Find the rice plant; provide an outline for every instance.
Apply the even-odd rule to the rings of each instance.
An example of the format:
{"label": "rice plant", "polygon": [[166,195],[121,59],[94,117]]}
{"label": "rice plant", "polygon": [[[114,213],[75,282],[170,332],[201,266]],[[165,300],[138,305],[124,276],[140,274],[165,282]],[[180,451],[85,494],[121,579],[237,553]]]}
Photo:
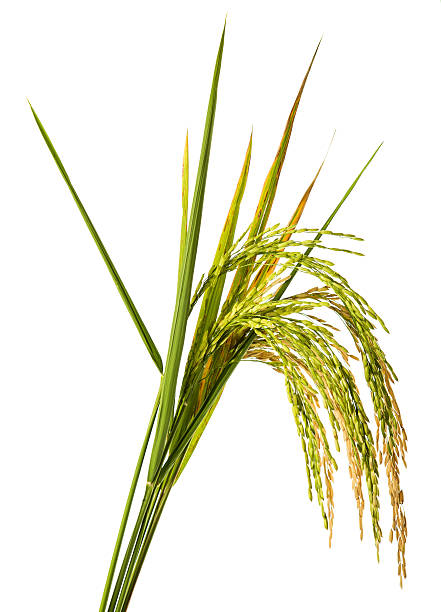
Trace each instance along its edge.
{"label": "rice plant", "polygon": [[[356,236],[328,231],[329,225],[380,148],[375,151],[321,228],[301,228],[298,224],[322,167],[322,163],[286,225],[267,225],[301,97],[318,49],[314,54],[289,115],[275,159],[267,175],[256,210],[247,230],[236,238],[236,227],[250,167],[252,134],[246,149],[243,165],[211,267],[194,289],[194,272],[209,161],[225,32],[224,27],[216,60],[192,203],[189,208],[189,171],[188,134],[185,142],[182,170],[182,213],[176,301],[165,366],[154,342],[108,254],[35,110],[30,107],[39,129],[85,221],[150,356],[159,371],[158,390],[122,518],[101,601],[99,612],[121,612],[127,609],[167,498],[193,453],[221,397],[225,384],[243,359],[269,365],[283,381],[304,456],[309,499],[316,498],[331,543],[334,514],[333,481],[337,466],[335,454],[343,444],[348,458],[350,476],[363,537],[363,514],[367,490],[374,543],[377,551],[383,535],[379,520],[379,466],[384,465],[392,508],[391,542],[395,537],[398,549],[398,574],[401,582],[406,575],[405,546],[407,533],[399,469],[401,461],[405,464],[406,436],[392,386],[396,377],[375,336],[377,326],[387,331],[384,323],[363,297],[338,273],[330,260],[333,250],[355,254]],[[351,365],[354,360],[361,360],[371,397],[376,430],[372,431],[367,409],[363,404]],[[141,487],[144,494],[131,535],[122,546],[136,488]],[[198,307],[192,343],[182,368],[183,348],[188,322]],[[311,279],[311,289],[296,293],[294,279],[299,274]],[[335,321],[353,338],[350,351],[340,342]],[[141,467],[149,456],[146,482],[140,479]]]}

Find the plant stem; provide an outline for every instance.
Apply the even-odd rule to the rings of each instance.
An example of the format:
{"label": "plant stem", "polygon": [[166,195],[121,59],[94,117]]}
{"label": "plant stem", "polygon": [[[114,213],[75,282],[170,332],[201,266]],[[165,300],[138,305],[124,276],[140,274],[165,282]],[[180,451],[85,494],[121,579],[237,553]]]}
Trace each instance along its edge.
{"label": "plant stem", "polygon": [[157,488],[153,504],[150,505],[147,513],[136,538],[136,544],[131,557],[124,579],[122,586],[118,595],[118,598],[115,606],[112,610],[112,612],[119,612],[123,605],[131,583],[132,574],[138,560],[140,551],[142,547],[145,537],[149,530],[151,524],[151,520],[155,517],[155,513],[158,503],[158,498],[160,501],[163,491],[160,486]]}
{"label": "plant stem", "polygon": [[[135,586],[144,561],[164,507],[165,503],[172,488],[173,479],[177,470],[173,472],[172,476],[160,493],[159,500],[151,517],[151,521],[148,527],[143,544],[127,582],[115,612],[125,612],[128,606]],[[180,463],[178,463],[179,468]]]}
{"label": "plant stem", "polygon": [[150,419],[147,430],[140,452],[126,503],[112,557],[99,610],[99,612],[104,612],[107,602],[120,550],[133,500],[134,495],[138,482],[140,473],[148,444],[158,409],[161,394],[162,384],[162,376],[161,382]]}
{"label": "plant stem", "polygon": [[[110,603],[108,608],[108,612],[114,612],[119,598],[123,596],[126,586],[138,554],[139,550],[148,528],[148,524],[159,493],[161,490],[161,486],[156,479],[153,482],[149,482],[128,546],[121,566]],[[164,463],[169,447],[169,441],[168,441],[161,456],[160,464]],[[170,436],[172,435],[175,427],[179,422],[180,415],[177,415]],[[172,483],[177,471],[176,469],[168,482]]]}
{"label": "plant stem", "polygon": [[155,488],[148,486],[139,512],[138,517],[129,542],[118,576],[117,581],[114,588],[112,597],[109,605],[108,612],[114,612],[116,606],[118,602],[118,597],[120,596],[120,592],[124,590],[125,582],[130,572],[132,560],[138,553],[141,534],[145,531],[145,526],[148,521],[157,498],[160,488]]}

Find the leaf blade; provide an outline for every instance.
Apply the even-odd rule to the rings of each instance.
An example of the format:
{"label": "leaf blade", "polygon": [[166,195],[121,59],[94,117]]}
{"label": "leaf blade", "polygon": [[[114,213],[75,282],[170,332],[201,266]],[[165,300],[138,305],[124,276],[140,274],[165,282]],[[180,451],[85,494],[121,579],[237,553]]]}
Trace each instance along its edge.
{"label": "leaf blade", "polygon": [[149,469],[149,480],[153,480],[164,450],[169,429],[173,416],[177,380],[185,336],[197,248],[198,244],[210,152],[217,98],[217,91],[221,66],[225,34],[225,25],[224,25],[216,60],[207,112],[193,199],[182,265],[182,272],[178,280],[177,294],[164,375],[163,391],[154,442],[153,444]]}
{"label": "leaf blade", "polygon": [[73,185],[62,163],[60,158],[45,129],[29,101],[28,102],[40,132],[60,172],[64,179],[97,247],[100,252],[124,303],[148,351],[160,373],[162,373],[163,366],[161,357],[158,350],[134,304],[100,238]]}
{"label": "leaf blade", "polygon": [[[326,160],[326,156],[325,156],[312,181],[306,190],[292,216],[288,225],[288,227],[295,229],[302,215],[315,184]],[[261,281],[264,276],[269,278],[278,263],[279,259],[275,258],[273,262],[270,266],[266,265],[262,267],[258,274],[257,274],[250,287],[251,289]],[[285,242],[289,240],[292,234],[291,230],[281,238],[281,242]]]}
{"label": "leaf blade", "polygon": [[[252,238],[264,230],[274,201],[281,172],[285,159],[296,115],[306,83],[308,78],[321,43],[321,39],[316,48],[302,82],[287,120],[278,150],[264,183],[254,217],[249,230],[249,237]],[[252,270],[252,265],[241,269],[236,272],[230,290],[230,295],[232,299],[247,286]]]}
{"label": "leaf blade", "polygon": [[180,244],[179,265],[178,277],[181,273],[187,235],[188,211],[189,178],[189,164],[188,141],[188,131],[187,131],[184,150],[182,169],[182,209],[181,232]]}
{"label": "leaf blade", "polygon": [[[242,168],[231,204],[221,235],[212,265],[216,266],[227,251],[232,246],[234,238],[240,206],[246,185],[248,176],[251,156],[252,144],[252,133],[251,133]],[[205,318],[206,328],[210,328],[217,316],[220,302],[225,282],[225,275],[221,275],[214,286],[205,293],[201,307],[197,327],[198,328]]]}
{"label": "leaf blade", "polygon": [[[243,164],[236,188],[219,241],[213,262],[213,266],[217,265],[233,243],[241,201],[246,187],[249,170],[252,146],[252,131],[250,137]],[[213,286],[205,292],[199,314],[187,363],[191,361],[191,357],[201,338],[208,334],[216,319],[225,282],[225,275],[221,275]],[[185,429],[191,416],[190,411],[193,402],[189,401],[180,420],[178,428],[174,438],[178,438]],[[198,403],[203,398],[206,384],[208,380],[202,372],[202,378],[200,388],[194,391],[194,397],[199,396]],[[215,366],[210,358],[204,369],[208,376],[211,370]],[[187,450],[185,464],[186,464],[196,444]],[[199,438],[204,428],[200,427]],[[182,385],[186,383],[185,374]],[[183,468],[181,466],[179,476]]]}
{"label": "leaf blade", "polygon": [[[313,241],[319,240],[322,235],[322,232],[326,230],[339,210],[350,194],[376,155],[383,144],[383,141],[376,149],[362,169],[344,195],[315,237]],[[274,298],[276,300],[280,298],[297,273],[298,269],[298,264],[294,269],[290,276],[280,287]],[[309,247],[305,252],[306,257],[312,252],[313,247]]]}

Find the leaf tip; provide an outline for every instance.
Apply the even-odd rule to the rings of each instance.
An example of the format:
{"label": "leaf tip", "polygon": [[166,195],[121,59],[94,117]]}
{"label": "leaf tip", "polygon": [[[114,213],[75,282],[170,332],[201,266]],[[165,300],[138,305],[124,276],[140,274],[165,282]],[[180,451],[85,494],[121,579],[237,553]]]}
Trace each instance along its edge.
{"label": "leaf tip", "polygon": [[34,109],[29,99],[29,98],[26,97],[26,100],[29,105],[30,108],[32,113],[34,116],[35,118],[36,116],[36,114]]}

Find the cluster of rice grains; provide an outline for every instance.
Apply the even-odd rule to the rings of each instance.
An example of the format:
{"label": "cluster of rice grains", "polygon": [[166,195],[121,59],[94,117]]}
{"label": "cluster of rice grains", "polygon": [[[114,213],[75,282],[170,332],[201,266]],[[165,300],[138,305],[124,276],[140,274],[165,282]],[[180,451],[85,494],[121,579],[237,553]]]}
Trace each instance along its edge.
{"label": "cluster of rice grains", "polygon": [[[361,536],[364,505],[363,478],[367,487],[376,551],[383,536],[379,522],[379,463],[385,466],[393,512],[390,540],[395,535],[398,545],[398,569],[401,585],[406,573],[405,558],[406,526],[399,472],[400,460],[405,464],[406,436],[392,388],[395,375],[374,335],[375,323],[386,329],[382,321],[367,303],[334,268],[331,261],[311,255],[312,250],[355,252],[339,246],[341,240],[358,240],[354,235],[332,233],[327,228],[378,150],[374,153],[320,230],[299,229],[298,224],[323,164],[319,168],[286,226],[267,225],[301,96],[316,54],[316,50],[291,111],[276,156],[265,181],[255,214],[248,229],[235,241],[236,225],[250,167],[252,136],[248,144],[242,169],[211,268],[199,284],[191,301],[191,294],[211,143],[224,38],[224,28],[216,62],[191,210],[189,211],[189,170],[188,137],[185,144],[183,170],[181,239],[176,304],[165,367],[156,347],[79,198],[56,151],[36,114],[32,109],[38,127],[90,231],[148,351],[161,374],[159,390],[128,496],[102,598],[100,612],[122,612],[126,610],[167,497],[192,454],[220,398],[225,385],[239,363],[244,359],[265,363],[283,375],[305,459],[310,500],[314,489],[331,543],[334,514],[333,475],[338,466],[331,451],[323,416],[326,412],[337,452],[343,439],[349,462],[349,471],[358,510]],[[115,583],[114,579],[125,530],[153,427],[155,431],[143,501]],[[361,357],[372,400],[377,428],[375,442],[350,364]],[[200,304],[200,309],[179,392],[177,386],[187,324],[193,309]],[[291,283],[298,273],[313,277],[313,288],[299,293],[292,292]],[[350,354],[337,338],[333,319],[351,338],[358,357]],[[226,279],[230,273],[234,273],[230,288],[223,302]]]}
{"label": "cluster of rice grains", "polygon": [[[268,364],[283,375],[305,457],[309,496],[312,500],[312,480],[331,544],[334,510],[332,480],[336,462],[331,452],[325,427],[319,414],[321,406],[326,410],[332,430],[336,449],[340,450],[339,431],[343,437],[349,462],[349,472],[358,509],[361,539],[363,535],[362,517],[364,508],[362,484],[363,474],[368,491],[374,538],[377,550],[382,536],[379,520],[379,463],[385,463],[393,512],[391,542],[394,532],[398,543],[398,571],[401,583],[406,574],[405,562],[406,520],[402,507],[403,497],[399,479],[399,459],[405,464],[406,436],[391,384],[396,377],[373,333],[375,321],[387,331],[383,322],[362,297],[351,288],[346,279],[335,271],[331,262],[302,254],[294,249],[324,247],[321,238],[313,241],[286,240],[286,235],[310,232],[353,239],[353,236],[324,231],[276,227],[265,231],[259,236],[231,249],[224,261],[213,268],[194,296],[194,302],[227,271],[248,269],[249,289],[242,289],[239,299],[228,299],[209,335],[199,345],[199,354],[190,361],[197,372],[209,360],[211,365],[228,360],[249,331],[254,332],[254,339],[243,358]],[[350,359],[357,360],[336,338],[337,328],[322,318],[328,311],[334,313],[351,336],[356,349],[363,362],[365,378],[371,393],[377,427],[375,443],[350,364]],[[286,273],[294,268],[298,272],[312,275],[324,284],[296,295],[274,300],[277,290],[289,277]],[[207,388],[209,372],[205,371],[203,386]],[[382,450],[378,449],[381,429]],[[323,508],[326,494],[327,511]],[[314,314],[320,308],[320,317]]]}
{"label": "cluster of rice grains", "polygon": [[[363,298],[350,287],[346,279],[335,271],[332,262],[310,256],[312,248],[353,252],[324,244],[323,239],[329,236],[358,240],[355,236],[331,232],[324,229],[297,229],[297,225],[321,168],[322,164],[295,211],[287,227],[265,227],[274,198],[299,101],[308,75],[309,69],[289,117],[278,152],[265,183],[251,226],[229,249],[240,203],[236,193],[242,194],[248,171],[251,139],[240,179],[223,232],[230,234],[230,240],[221,240],[213,265],[205,279],[201,279],[192,300],[190,310],[204,297],[182,387],[181,397],[194,419],[211,389],[218,383],[219,372],[233,359],[244,343],[249,345],[241,358],[265,363],[284,375],[286,388],[305,457],[309,496],[312,500],[313,483],[331,545],[334,510],[332,481],[337,464],[331,452],[325,427],[320,416],[321,407],[326,410],[332,430],[336,449],[340,451],[339,436],[341,431],[349,462],[349,472],[359,514],[360,537],[363,538],[363,475],[367,487],[377,558],[382,534],[379,522],[379,464],[385,464],[393,513],[390,541],[395,533],[398,546],[398,572],[401,584],[406,575],[405,546],[407,530],[399,477],[399,460],[405,464],[406,436],[392,386],[396,377],[373,333],[375,321],[387,332],[384,323]],[[375,443],[350,364],[350,359],[359,359],[339,343],[334,333],[339,329],[314,314],[317,309],[326,317],[326,311],[334,313],[351,336],[364,367],[365,379],[370,389],[377,427]],[[298,272],[310,275],[323,285],[289,297],[280,297]],[[228,296],[215,320],[226,273],[236,271]],[[200,424],[187,452],[187,462],[220,396]],[[302,232],[312,234],[315,238],[300,240]],[[209,308],[215,294],[217,302],[214,310]],[[379,450],[380,429],[383,446]],[[252,342],[245,342],[252,332]],[[192,388],[192,398],[185,392]]]}

